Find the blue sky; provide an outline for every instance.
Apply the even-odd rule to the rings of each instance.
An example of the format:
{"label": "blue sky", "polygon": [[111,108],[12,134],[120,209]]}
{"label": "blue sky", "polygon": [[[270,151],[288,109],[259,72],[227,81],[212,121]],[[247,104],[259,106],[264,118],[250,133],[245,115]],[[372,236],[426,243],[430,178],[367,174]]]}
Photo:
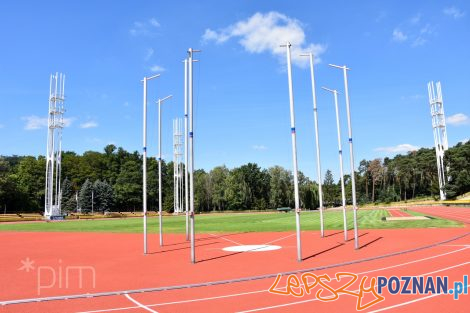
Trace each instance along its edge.
{"label": "blue sky", "polygon": [[[49,74],[58,71],[67,75],[65,90],[68,124],[64,131],[63,148],[81,153],[88,150],[100,150],[109,142],[132,151],[142,151],[142,76],[161,73],[161,77],[149,83],[149,154],[157,155],[156,99],[174,94],[163,106],[164,156],[170,160],[172,119],[183,116],[183,60],[189,47],[204,50],[196,57],[201,61],[195,65],[195,166],[207,169],[223,164],[231,168],[251,161],[266,167],[278,164],[292,169],[287,80],[284,54],[276,47],[287,39],[293,43],[293,73],[299,169],[312,178],[316,178],[312,103],[308,63],[297,56],[301,52],[311,50],[317,54],[319,63],[315,64],[323,173],[327,168],[338,174],[337,144],[333,98],[321,86],[338,89],[342,124],[343,148],[347,153],[347,132],[342,75],[340,71],[329,67],[328,63],[350,66],[349,80],[356,167],[361,159],[391,156],[413,148],[434,146],[427,94],[427,81],[442,81],[445,110],[448,120],[448,138],[451,145],[470,137],[470,40],[470,5],[465,1],[253,1],[2,1],[0,5],[0,37],[2,41],[0,52],[0,155],[45,155],[47,134],[43,119],[47,116]],[[349,161],[345,152],[345,169],[349,173]]]}

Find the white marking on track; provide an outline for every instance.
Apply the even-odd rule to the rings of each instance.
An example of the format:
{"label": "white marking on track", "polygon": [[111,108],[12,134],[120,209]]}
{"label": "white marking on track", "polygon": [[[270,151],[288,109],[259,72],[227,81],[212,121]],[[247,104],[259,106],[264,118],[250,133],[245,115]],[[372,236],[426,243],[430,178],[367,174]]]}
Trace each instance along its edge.
{"label": "white marking on track", "polygon": [[[232,294],[203,298],[192,299],[182,300],[170,302],[151,304],[147,305],[149,307],[171,305],[180,304],[203,301],[222,299],[227,298],[247,295],[260,293],[264,293],[269,292],[265,289],[261,290]],[[462,251],[467,249],[470,247],[465,247],[463,248],[444,253],[428,257],[407,262],[386,267],[366,271],[356,274],[365,274],[388,269],[394,268],[424,261],[444,256]],[[138,308],[136,307],[122,307],[116,308],[97,310],[77,312],[78,313],[98,313],[103,312],[124,310]],[[305,300],[299,303],[307,302],[312,301],[310,298],[309,300]],[[285,289],[285,287],[279,289]]]}
{"label": "white marking on track", "polygon": [[226,238],[221,235],[209,234],[211,236],[222,239],[235,244],[242,246],[243,244]]}
{"label": "white marking on track", "polygon": [[[438,296],[445,295],[443,294],[432,294],[432,295],[424,297],[423,297],[409,301],[398,304],[391,306],[382,308],[377,310],[371,311],[368,313],[372,313],[379,312],[406,305],[421,301]],[[470,285],[470,284],[466,286],[469,287]]]}
{"label": "white marking on track", "polygon": [[154,313],[158,313],[157,311],[153,310],[147,306],[146,306],[134,299],[128,294],[125,294],[125,297],[129,299],[132,302],[138,306],[150,312]]}

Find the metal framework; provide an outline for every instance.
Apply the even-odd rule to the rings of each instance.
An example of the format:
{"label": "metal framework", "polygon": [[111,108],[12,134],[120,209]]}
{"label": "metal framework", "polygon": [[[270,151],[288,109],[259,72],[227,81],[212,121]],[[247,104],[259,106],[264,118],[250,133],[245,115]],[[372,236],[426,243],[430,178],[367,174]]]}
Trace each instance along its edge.
{"label": "metal framework", "polygon": [[435,147],[438,175],[440,194],[440,199],[445,201],[446,197],[445,189],[446,179],[444,163],[444,154],[447,149],[448,151],[448,145],[444,109],[442,94],[441,83],[428,82],[428,94],[431,113]]}
{"label": "metal framework", "polygon": [[178,118],[173,120],[173,156],[174,164],[173,162],[174,170],[173,180],[174,184],[174,214],[184,213],[184,205],[183,182],[183,165],[182,161],[183,151],[183,142],[182,123],[182,119]]}
{"label": "metal framework", "polygon": [[51,74],[50,79],[49,105],[48,124],[48,128],[46,174],[45,199],[45,210],[44,217],[47,219],[52,219],[56,216],[61,216],[61,185],[60,187],[61,170],[62,132],[64,125],[63,115],[65,111],[64,103],[65,99],[64,95],[65,79],[65,75],[61,73]]}

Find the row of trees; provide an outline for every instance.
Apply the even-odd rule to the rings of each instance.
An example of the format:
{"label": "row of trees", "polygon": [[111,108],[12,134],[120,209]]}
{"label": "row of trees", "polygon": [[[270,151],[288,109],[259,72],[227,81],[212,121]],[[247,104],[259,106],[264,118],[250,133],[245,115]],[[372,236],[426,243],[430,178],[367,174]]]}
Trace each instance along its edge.
{"label": "row of trees", "polygon": [[[93,206],[95,210],[142,210],[142,159],[138,152],[131,153],[112,145],[107,145],[103,153],[88,151],[81,155],[71,152],[64,152],[62,158],[62,200],[63,208],[74,211],[77,206],[85,210],[91,210],[92,192],[94,200]],[[293,177],[291,172],[279,166],[263,169],[253,162],[232,169],[222,166],[215,167],[211,171],[197,170],[194,175],[195,205],[197,211],[224,210],[263,210],[294,205]],[[361,161],[356,176],[356,186],[359,203],[405,200],[423,196],[439,196],[439,190],[434,149],[421,149],[416,151],[390,158]],[[44,206],[45,158],[41,156],[37,158],[30,156],[9,156],[0,158],[0,207],[9,212],[42,211]],[[445,160],[448,168],[447,196],[453,198],[470,190],[470,141],[464,144],[460,143],[446,152]],[[301,206],[306,209],[314,209],[318,207],[318,184],[299,172],[299,187]],[[173,208],[173,162],[162,163],[163,210],[171,212]],[[148,158],[148,199],[149,209],[156,210],[158,206],[158,164],[156,158]],[[326,206],[340,205],[341,201],[340,184],[328,169],[323,182],[324,200]],[[346,194],[349,204],[351,197],[351,177],[345,174]]]}

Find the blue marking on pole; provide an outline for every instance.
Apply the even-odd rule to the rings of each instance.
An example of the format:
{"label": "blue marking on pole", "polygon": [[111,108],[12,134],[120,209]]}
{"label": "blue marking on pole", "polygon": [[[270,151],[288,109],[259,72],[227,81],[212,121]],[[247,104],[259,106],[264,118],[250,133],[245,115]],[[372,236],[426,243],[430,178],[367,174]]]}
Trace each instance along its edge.
{"label": "blue marking on pole", "polygon": [[193,137],[193,132],[189,132],[189,137],[193,138],[191,137]]}
{"label": "blue marking on pole", "polygon": [[188,114],[184,114],[184,117],[188,117]]}
{"label": "blue marking on pole", "polygon": [[296,132],[295,127],[292,127],[291,129],[291,133],[295,134]]}
{"label": "blue marking on pole", "polygon": [[147,148],[145,147],[143,147],[143,151],[146,152],[147,150]]}
{"label": "blue marking on pole", "polygon": [[342,154],[342,150],[339,150],[339,153]]}
{"label": "blue marking on pole", "polygon": [[349,142],[352,143],[352,138],[349,138]]}
{"label": "blue marking on pole", "polygon": [[157,160],[160,161],[163,159],[159,157]]}

